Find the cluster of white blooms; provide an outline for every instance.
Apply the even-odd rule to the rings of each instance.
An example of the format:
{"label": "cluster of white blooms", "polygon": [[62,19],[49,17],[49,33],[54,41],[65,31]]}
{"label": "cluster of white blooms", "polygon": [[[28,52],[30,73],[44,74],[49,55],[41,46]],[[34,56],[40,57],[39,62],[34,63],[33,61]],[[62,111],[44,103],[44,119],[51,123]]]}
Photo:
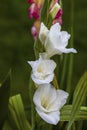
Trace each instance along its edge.
{"label": "cluster of white blooms", "polygon": [[39,58],[38,60],[34,61],[27,62],[31,65],[32,69],[32,73],[31,77],[35,84],[37,88],[35,93],[34,96],[33,100],[36,107],[36,110],[42,119],[46,121],[48,123],[56,125],[60,119],[60,110],[62,106],[66,103],[66,100],[68,96],[68,93],[62,90],[58,89],[57,89],[50,83],[53,81],[54,75],[54,71],[56,67],[56,63],[52,60],[49,58],[56,54],[68,53],[71,52],[76,53],[76,50],[72,48],[68,49],[65,47],[68,45],[68,41],[70,37],[70,35],[65,31],[60,31],[61,27],[58,23],[52,26],[50,30],[48,30],[46,26],[42,23],[41,24],[39,36],[39,38],[41,42],[44,46],[46,52],[42,53],[40,53]]}

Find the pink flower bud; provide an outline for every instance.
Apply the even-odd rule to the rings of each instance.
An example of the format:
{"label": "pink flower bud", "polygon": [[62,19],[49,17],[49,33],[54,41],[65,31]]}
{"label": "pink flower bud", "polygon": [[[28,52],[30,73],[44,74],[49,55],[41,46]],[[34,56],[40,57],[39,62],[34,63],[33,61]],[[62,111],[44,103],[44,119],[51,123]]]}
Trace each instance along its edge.
{"label": "pink flower bud", "polygon": [[57,14],[55,18],[56,19],[57,19],[62,16],[63,12],[62,9],[60,9]]}
{"label": "pink flower bud", "polygon": [[28,0],[26,1],[30,4],[34,3],[34,0]]}
{"label": "pink flower bud", "polygon": [[57,18],[59,19],[54,19],[53,22],[53,24],[58,23],[61,25],[62,25],[62,17]]}
{"label": "pink flower bud", "polygon": [[28,9],[29,15],[30,20],[32,18],[38,19],[40,14],[38,6],[34,3],[32,4],[31,4],[30,8]]}
{"label": "pink flower bud", "polygon": [[37,37],[37,30],[35,26],[34,25],[31,29],[31,32],[35,40]]}

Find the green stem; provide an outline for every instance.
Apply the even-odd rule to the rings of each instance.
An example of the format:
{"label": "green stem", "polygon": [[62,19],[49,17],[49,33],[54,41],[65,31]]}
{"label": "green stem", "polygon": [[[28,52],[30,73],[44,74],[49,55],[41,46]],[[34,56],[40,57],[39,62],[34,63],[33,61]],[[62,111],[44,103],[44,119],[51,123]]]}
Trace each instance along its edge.
{"label": "green stem", "polygon": [[64,84],[64,81],[66,76],[66,72],[67,64],[67,58],[68,58],[66,54],[63,59],[64,59],[62,72],[60,84],[60,88],[63,89],[64,89],[64,85],[63,87]]}
{"label": "green stem", "polygon": [[59,89],[59,87],[57,79],[55,73],[54,75],[53,84],[56,89]]}
{"label": "green stem", "polygon": [[32,81],[30,76],[29,85],[29,94],[31,106],[31,118],[32,130],[35,130],[35,113],[33,101],[33,81]]}
{"label": "green stem", "polygon": [[[72,78],[73,66],[73,54],[70,54],[69,59],[69,63],[68,72],[67,85],[67,89],[66,87],[67,92],[69,92],[70,94],[71,90],[71,82]],[[70,14],[71,18],[70,17],[71,21],[71,38],[70,47],[73,47],[74,31],[73,29],[74,25],[74,22],[73,24],[74,20],[74,2],[75,1],[71,0],[71,16]]]}
{"label": "green stem", "polygon": [[75,127],[75,123],[73,123],[71,129],[72,130],[76,130]]}

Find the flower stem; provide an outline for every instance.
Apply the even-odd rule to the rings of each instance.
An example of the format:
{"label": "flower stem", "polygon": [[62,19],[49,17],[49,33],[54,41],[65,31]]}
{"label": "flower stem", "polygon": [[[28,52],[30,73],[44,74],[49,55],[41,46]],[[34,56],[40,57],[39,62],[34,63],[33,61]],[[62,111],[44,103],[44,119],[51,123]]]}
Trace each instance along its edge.
{"label": "flower stem", "polygon": [[63,59],[64,60],[63,65],[62,73],[61,77],[60,86],[61,89],[64,89],[64,85],[65,87],[64,83],[66,75],[66,70],[67,72],[66,67],[67,69],[67,64],[68,56],[66,54]]}
{"label": "flower stem", "polygon": [[56,89],[59,89],[59,87],[57,79],[55,73],[54,75],[53,84]]}
{"label": "flower stem", "polygon": [[33,101],[33,81],[32,81],[30,76],[29,85],[29,94],[31,106],[31,118],[32,130],[35,130],[35,113]]}
{"label": "flower stem", "polygon": [[[70,54],[69,61],[69,65],[68,74],[67,85],[67,89],[66,89],[70,94],[71,90],[71,83],[73,70],[73,54]],[[74,1],[71,0],[71,16],[70,14],[71,18],[70,17],[71,21],[71,35],[72,37],[71,38],[70,47],[74,47],[73,46],[74,32],[73,28],[74,26],[74,22],[73,24],[74,20]]]}

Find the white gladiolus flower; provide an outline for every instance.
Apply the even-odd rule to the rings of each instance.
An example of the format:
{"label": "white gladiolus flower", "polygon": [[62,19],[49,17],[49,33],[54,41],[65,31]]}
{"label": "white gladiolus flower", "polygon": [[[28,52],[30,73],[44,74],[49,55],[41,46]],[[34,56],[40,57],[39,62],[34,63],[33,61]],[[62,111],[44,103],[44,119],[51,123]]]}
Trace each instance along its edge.
{"label": "white gladiolus flower", "polygon": [[51,84],[42,84],[44,85],[39,85],[39,86],[36,91],[33,98],[34,104],[35,104],[37,113],[39,114],[41,118],[47,122],[47,123],[56,125],[59,121],[60,119],[60,110],[62,106],[63,108],[63,106],[66,102],[67,96],[68,98],[68,93],[64,91],[59,89],[60,90],[56,90]]}
{"label": "white gladiolus flower", "polygon": [[42,53],[40,56],[39,60],[27,62],[31,65],[32,69],[32,73],[31,77],[33,81],[37,84],[44,84],[49,83],[53,80],[54,74],[54,70],[56,66],[56,64],[53,60],[47,59],[45,59],[45,55]]}
{"label": "white gladiolus flower", "polygon": [[76,53],[77,51],[75,49],[71,48],[67,49],[66,46],[68,45],[68,41],[70,37],[70,33],[69,35],[66,31],[60,31],[61,29],[61,25],[60,27],[59,23],[57,23],[53,25],[52,26],[50,30],[48,30],[46,26],[42,23],[41,24],[39,36],[40,41],[44,44],[44,47],[49,57],[50,57],[56,54],[60,54],[59,55],[63,53],[69,53],[71,52]]}

